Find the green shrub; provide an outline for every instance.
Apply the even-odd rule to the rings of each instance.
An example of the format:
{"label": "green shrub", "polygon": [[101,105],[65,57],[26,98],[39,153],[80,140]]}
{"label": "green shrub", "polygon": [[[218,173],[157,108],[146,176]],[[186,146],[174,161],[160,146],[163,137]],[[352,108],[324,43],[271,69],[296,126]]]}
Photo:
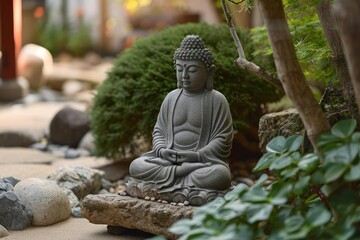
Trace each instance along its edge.
{"label": "green shrub", "polygon": [[323,161],[322,165],[316,154],[312,153],[302,155],[298,150],[302,141],[302,136],[292,136],[286,139],[282,136],[274,138],[267,146],[268,152],[260,159],[254,171],[271,170],[278,178],[267,187],[262,184],[268,179],[267,175],[262,175],[255,185],[248,187],[242,183],[238,185],[223,198],[219,198],[195,211],[192,218],[181,220],[170,228],[171,232],[180,236],[180,240],[220,239],[224,240],[237,239],[251,240],[260,239],[264,240],[291,239],[312,239],[325,240],[332,239],[351,240],[360,239],[360,132],[354,132],[356,125],[356,120],[343,120],[332,127],[331,132],[321,136],[318,143]]}
{"label": "green shrub", "polygon": [[[216,26],[204,24],[187,24],[168,28],[136,41],[132,47],[126,50],[118,56],[112,69],[108,74],[106,81],[99,87],[92,111],[92,129],[95,135],[96,154],[111,157],[121,154],[121,150],[133,144],[135,138],[141,136],[150,141],[153,127],[162,101],[168,92],[176,87],[176,78],[173,60],[173,53],[179,46],[185,35],[196,34],[202,37],[206,45],[213,53],[217,69],[214,81],[214,87],[225,95],[229,102],[234,122],[235,128],[240,131],[248,125],[257,126],[261,113],[261,104],[279,99],[280,94],[265,82],[240,70],[233,62],[237,57],[236,49],[227,26],[223,25]],[[274,66],[271,58],[260,56],[256,58],[248,54],[248,59],[257,63],[267,69],[274,71]],[[250,54],[254,51],[249,32],[238,30],[246,53]]]}

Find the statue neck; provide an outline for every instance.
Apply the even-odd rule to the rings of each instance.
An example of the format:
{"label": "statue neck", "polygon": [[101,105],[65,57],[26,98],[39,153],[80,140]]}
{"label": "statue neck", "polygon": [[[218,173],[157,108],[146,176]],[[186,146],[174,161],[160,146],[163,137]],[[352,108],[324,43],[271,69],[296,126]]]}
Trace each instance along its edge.
{"label": "statue neck", "polygon": [[191,91],[191,92],[184,89],[183,88],[183,93],[188,96],[193,96],[200,95],[206,90],[204,89],[197,91],[193,92],[195,91]]}

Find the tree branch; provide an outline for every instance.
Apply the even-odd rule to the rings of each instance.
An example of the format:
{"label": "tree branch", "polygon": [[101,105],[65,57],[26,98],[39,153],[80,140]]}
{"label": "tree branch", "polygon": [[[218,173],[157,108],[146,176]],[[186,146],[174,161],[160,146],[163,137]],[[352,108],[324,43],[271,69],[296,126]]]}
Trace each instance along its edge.
{"label": "tree branch", "polygon": [[[277,77],[264,69],[256,65],[255,63],[247,61],[245,55],[241,42],[236,32],[231,16],[229,9],[225,1],[227,0],[221,0],[222,6],[227,24],[229,26],[230,32],[235,43],[239,57],[235,62],[241,68],[255,75],[264,80],[278,89],[282,91],[284,91],[284,90],[280,81]],[[232,2],[234,1],[228,0]]]}

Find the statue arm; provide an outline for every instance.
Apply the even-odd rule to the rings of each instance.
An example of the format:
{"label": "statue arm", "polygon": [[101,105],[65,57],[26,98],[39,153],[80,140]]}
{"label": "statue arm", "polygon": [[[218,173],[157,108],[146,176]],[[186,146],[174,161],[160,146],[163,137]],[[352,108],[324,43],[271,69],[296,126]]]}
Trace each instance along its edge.
{"label": "statue arm", "polygon": [[169,95],[167,95],[163,101],[157,118],[157,121],[154,127],[153,134],[153,143],[152,141],[153,147],[153,151],[155,152],[155,156],[157,157],[161,157],[160,151],[166,148],[167,128],[168,128],[167,123],[167,118],[169,102]]}
{"label": "statue arm", "polygon": [[208,143],[202,148],[198,151],[199,155],[199,161],[204,163],[209,162],[216,164],[226,164],[226,160],[230,154],[232,145],[233,135],[233,128],[231,115],[230,110],[228,103],[226,99],[221,93],[217,92],[214,99],[212,117],[212,124],[210,128],[210,137]]}

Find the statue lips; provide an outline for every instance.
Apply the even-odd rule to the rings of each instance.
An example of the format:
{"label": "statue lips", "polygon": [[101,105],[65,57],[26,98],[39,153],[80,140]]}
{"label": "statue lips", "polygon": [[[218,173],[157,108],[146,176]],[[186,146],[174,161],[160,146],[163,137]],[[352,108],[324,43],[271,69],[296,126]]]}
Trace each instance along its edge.
{"label": "statue lips", "polygon": [[191,82],[188,80],[182,80],[183,87],[184,86],[189,86]]}

